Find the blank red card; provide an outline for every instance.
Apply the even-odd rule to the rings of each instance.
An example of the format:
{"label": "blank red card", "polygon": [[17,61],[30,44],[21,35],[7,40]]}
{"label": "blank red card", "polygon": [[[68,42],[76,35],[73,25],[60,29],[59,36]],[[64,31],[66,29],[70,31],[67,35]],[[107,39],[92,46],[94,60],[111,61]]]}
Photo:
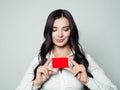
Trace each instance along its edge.
{"label": "blank red card", "polygon": [[68,58],[52,58],[52,68],[67,68],[68,66]]}

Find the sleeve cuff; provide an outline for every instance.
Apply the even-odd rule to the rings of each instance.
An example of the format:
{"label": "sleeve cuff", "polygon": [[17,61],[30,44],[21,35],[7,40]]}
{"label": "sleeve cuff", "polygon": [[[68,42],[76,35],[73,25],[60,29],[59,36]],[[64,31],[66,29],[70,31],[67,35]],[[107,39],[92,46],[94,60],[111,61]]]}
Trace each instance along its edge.
{"label": "sleeve cuff", "polygon": [[34,87],[36,86],[32,86],[32,90],[37,90],[42,86]]}
{"label": "sleeve cuff", "polygon": [[41,88],[41,84],[40,86],[33,86],[33,81],[32,84],[32,90],[39,90],[37,89]]}

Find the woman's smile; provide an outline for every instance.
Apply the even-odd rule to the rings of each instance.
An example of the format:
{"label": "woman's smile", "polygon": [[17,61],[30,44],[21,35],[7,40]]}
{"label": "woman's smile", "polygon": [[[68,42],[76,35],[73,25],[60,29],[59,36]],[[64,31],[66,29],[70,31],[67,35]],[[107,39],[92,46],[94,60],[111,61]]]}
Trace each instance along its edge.
{"label": "woman's smile", "polygon": [[56,41],[59,43],[61,43],[65,40],[63,39],[56,39]]}

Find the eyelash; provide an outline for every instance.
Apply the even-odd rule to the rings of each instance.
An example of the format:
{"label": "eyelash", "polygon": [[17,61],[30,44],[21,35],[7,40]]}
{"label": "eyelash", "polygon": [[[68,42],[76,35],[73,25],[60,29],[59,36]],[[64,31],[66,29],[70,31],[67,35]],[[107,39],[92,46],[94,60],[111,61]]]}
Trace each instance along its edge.
{"label": "eyelash", "polygon": [[51,30],[54,32],[58,30],[53,30],[55,29]]}
{"label": "eyelash", "polygon": [[[63,28],[63,31],[68,31],[70,29],[68,28]],[[54,32],[58,30],[56,29],[51,30]]]}
{"label": "eyelash", "polygon": [[69,30],[69,28],[65,28],[62,30],[67,31]]}

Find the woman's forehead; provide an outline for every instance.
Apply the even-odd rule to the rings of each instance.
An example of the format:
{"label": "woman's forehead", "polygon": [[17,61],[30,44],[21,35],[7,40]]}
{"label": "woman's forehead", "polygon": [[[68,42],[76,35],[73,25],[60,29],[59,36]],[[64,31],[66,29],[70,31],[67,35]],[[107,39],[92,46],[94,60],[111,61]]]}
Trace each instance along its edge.
{"label": "woman's forehead", "polygon": [[54,27],[63,26],[61,27],[65,26],[69,26],[69,22],[67,18],[63,17],[59,18],[54,21],[53,27]]}

